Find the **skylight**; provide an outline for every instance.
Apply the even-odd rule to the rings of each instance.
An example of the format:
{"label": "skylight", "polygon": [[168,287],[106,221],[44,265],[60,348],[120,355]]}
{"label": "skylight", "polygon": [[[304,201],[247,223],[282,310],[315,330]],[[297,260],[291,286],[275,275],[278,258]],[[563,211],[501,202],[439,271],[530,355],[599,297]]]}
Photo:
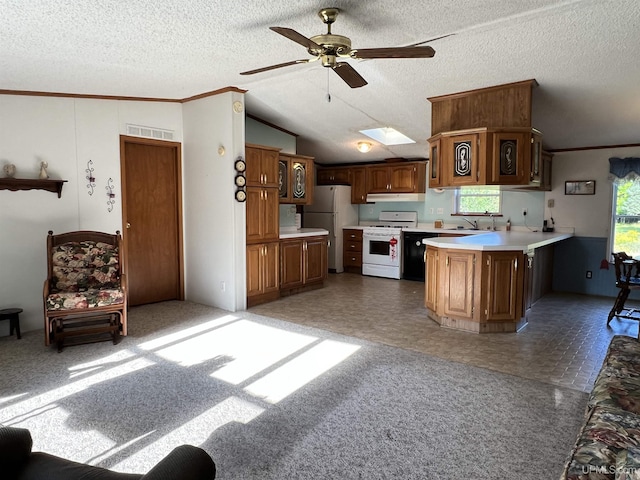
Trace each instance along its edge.
{"label": "skylight", "polygon": [[381,127],[383,128],[367,129],[359,132],[385,145],[396,145],[414,143],[416,142],[393,128],[389,127]]}

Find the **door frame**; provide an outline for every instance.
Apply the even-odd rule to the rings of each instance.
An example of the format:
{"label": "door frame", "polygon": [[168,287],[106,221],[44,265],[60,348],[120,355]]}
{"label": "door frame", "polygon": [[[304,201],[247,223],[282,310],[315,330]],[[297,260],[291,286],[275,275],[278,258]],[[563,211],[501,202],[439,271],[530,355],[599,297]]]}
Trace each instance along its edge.
{"label": "door frame", "polygon": [[125,273],[128,273],[128,239],[126,223],[127,202],[126,193],[126,187],[127,183],[126,174],[126,157],[125,153],[127,144],[136,144],[156,146],[173,149],[177,170],[177,224],[178,237],[177,241],[178,253],[178,300],[185,300],[184,278],[185,280],[184,264],[183,221],[182,169],[182,160],[181,156],[182,146],[181,142],[176,142],[129,136],[125,135],[120,135],[120,167],[122,206],[122,222],[124,259]]}

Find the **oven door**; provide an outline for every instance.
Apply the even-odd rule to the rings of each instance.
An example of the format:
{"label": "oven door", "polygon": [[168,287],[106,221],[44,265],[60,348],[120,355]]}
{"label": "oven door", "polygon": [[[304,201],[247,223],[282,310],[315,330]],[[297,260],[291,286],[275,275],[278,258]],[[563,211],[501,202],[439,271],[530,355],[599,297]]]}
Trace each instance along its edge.
{"label": "oven door", "polygon": [[363,234],[363,264],[370,264],[377,265],[398,267],[400,263],[401,248],[400,243],[400,236],[392,235],[368,234],[364,231]]}

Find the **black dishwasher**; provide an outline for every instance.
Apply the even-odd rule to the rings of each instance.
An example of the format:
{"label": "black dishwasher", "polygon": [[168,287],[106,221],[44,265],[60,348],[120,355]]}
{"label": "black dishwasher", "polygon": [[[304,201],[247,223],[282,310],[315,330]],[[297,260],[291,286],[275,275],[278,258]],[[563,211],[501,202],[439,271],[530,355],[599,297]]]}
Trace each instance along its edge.
{"label": "black dishwasher", "polygon": [[425,271],[424,254],[426,247],[422,242],[422,238],[430,238],[437,237],[439,234],[422,232],[409,232],[405,231],[403,234],[403,279],[425,282]]}

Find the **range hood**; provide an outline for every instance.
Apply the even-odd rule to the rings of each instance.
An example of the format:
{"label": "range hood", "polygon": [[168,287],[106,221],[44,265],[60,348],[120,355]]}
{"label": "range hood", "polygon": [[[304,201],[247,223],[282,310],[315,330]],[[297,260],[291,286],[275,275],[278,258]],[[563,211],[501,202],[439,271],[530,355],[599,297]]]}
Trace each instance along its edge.
{"label": "range hood", "polygon": [[366,203],[394,202],[425,202],[425,193],[381,193],[379,194],[368,194],[366,198]]}

